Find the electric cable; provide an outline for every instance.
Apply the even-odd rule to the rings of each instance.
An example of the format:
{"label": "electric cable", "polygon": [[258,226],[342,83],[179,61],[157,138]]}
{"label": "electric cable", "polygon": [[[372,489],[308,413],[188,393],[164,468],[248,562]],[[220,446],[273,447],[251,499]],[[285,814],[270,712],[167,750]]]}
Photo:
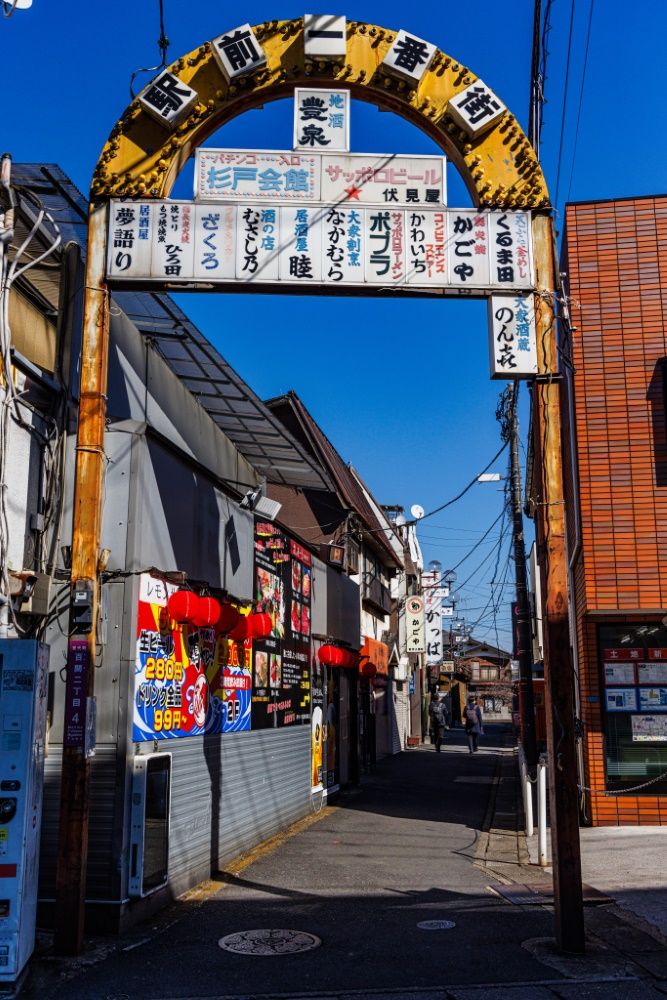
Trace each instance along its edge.
{"label": "electric cable", "polygon": [[571,191],[578,144],[583,99],[585,88],[590,44],[592,29],[592,24],[595,0],[590,0],[589,15],[587,29],[584,60],[578,106],[571,166],[567,193],[565,201],[569,201]]}
{"label": "electric cable", "polygon": [[556,179],[556,193],[554,203],[555,208],[558,209],[559,201],[560,179],[564,142],[565,124],[569,90],[569,84],[575,9],[575,0],[571,0],[570,19],[566,64],[562,114]]}

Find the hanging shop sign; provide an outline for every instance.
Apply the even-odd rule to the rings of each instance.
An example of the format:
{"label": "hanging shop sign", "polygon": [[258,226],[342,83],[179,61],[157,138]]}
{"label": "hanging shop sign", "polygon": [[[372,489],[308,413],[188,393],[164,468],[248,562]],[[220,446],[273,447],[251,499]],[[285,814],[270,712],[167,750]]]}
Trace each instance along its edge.
{"label": "hanging shop sign", "polygon": [[538,372],[534,295],[517,293],[513,295],[492,295],[488,302],[490,373],[492,379],[533,378]]}
{"label": "hanging shop sign", "polygon": [[425,651],[425,619],[424,598],[415,595],[407,598],[406,603],[406,651],[416,653]]}
{"label": "hanging shop sign", "polygon": [[[228,205],[182,202],[113,202],[111,208],[107,273],[109,280],[117,284],[157,280],[170,286],[229,283],[312,285],[409,286],[443,290],[453,294],[521,289],[531,287],[530,227],[525,213],[389,208],[365,209],[348,206],[278,205]],[[531,296],[516,295],[513,302],[492,300],[493,339],[497,345],[495,370],[503,376],[535,365],[534,310]],[[520,247],[522,265],[499,265],[489,260],[489,239],[504,224],[513,235],[516,259]],[[523,227],[512,215],[525,215]]]}
{"label": "hanging shop sign", "polygon": [[205,734],[242,731],[250,729],[251,681],[250,665],[252,642],[235,642],[215,624],[203,627],[174,621],[167,608],[169,598],[176,587],[149,574],[141,574],[137,615],[137,636],[133,714],[133,741],[168,739]]}
{"label": "hanging shop sign", "polygon": [[389,649],[388,645],[371,637],[364,637],[363,641],[363,645],[360,651],[361,658],[364,659],[375,667],[374,676],[388,677],[389,673]]}
{"label": "hanging shop sign", "polygon": [[311,723],[310,673],[311,669],[311,607],[312,557],[310,552],[292,540],[273,523],[257,520],[255,524],[255,607],[257,611],[271,616],[272,626],[270,635],[253,642],[253,681],[252,728],[277,728],[296,724]]}
{"label": "hanging shop sign", "polygon": [[271,151],[200,148],[195,154],[195,198],[202,201],[247,202],[317,202],[338,207],[343,204],[400,207],[423,206],[430,208],[446,206],[446,158],[441,156],[407,156],[351,153],[343,155],[305,151]]}

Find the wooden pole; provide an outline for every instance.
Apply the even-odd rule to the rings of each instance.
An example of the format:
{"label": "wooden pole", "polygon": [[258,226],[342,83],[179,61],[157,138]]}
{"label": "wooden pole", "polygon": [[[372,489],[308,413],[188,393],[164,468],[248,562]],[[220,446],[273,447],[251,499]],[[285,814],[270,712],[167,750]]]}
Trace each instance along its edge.
{"label": "wooden pole", "polygon": [[79,954],[83,945],[90,792],[90,761],[85,752],[87,704],[93,696],[96,651],[97,585],[102,513],[102,494],[105,464],[104,443],[109,325],[108,293],[105,278],[108,202],[91,204],[89,213],[77,443],[71,557],[71,597],[68,648],[56,887],[55,946],[59,954]]}
{"label": "wooden pole", "polygon": [[534,384],[535,480],[538,487],[536,526],[539,559],[542,575],[542,614],[543,622],[550,816],[554,885],[555,933],[558,947],[564,952],[583,953],[585,949],[579,832],[576,747],[574,728],[574,674],[570,648],[568,620],[567,569],[561,435],[560,390],[557,374],[556,330],[553,303],[555,268],[551,217],[545,214],[534,214],[532,227],[537,292],[536,299],[536,325],[539,374]]}

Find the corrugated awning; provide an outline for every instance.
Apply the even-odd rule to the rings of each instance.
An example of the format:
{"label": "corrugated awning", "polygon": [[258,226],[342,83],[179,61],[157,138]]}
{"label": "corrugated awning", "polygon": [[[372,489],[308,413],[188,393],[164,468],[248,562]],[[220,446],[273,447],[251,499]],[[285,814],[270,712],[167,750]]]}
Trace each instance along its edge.
{"label": "corrugated awning", "polygon": [[[289,433],[280,421],[231,367],[169,295],[149,292],[118,292],[112,298],[142,333],[152,339],[156,348],[169,366],[254,468],[271,482],[304,488],[330,490],[332,485],[323,469]],[[84,256],[87,238],[87,200],[60,168],[52,164],[13,164],[12,181],[18,188],[27,187],[36,194],[58,223],[65,244],[72,239],[80,245]]]}

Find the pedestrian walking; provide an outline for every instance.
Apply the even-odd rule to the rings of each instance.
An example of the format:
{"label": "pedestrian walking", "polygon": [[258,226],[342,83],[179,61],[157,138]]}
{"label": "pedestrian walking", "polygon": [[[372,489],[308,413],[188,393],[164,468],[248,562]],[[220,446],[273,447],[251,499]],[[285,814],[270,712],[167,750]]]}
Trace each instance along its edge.
{"label": "pedestrian walking", "polygon": [[464,712],[464,721],[470,754],[478,751],[478,737],[483,734],[483,720],[481,711],[477,703],[474,695],[469,695],[468,699]]}
{"label": "pedestrian walking", "polygon": [[440,752],[442,744],[445,738],[445,732],[448,722],[448,717],[444,700],[437,692],[432,695],[432,699],[429,708],[429,713],[430,727],[432,735],[432,741],[435,743],[436,751]]}

